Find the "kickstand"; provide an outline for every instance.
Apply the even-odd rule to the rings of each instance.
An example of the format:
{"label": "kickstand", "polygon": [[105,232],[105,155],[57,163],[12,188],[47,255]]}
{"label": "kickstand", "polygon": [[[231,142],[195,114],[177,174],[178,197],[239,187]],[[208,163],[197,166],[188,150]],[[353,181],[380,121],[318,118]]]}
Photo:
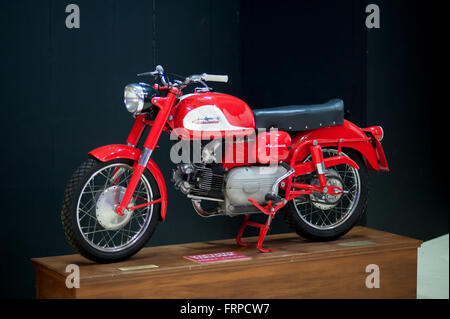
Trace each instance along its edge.
{"label": "kickstand", "polygon": [[249,221],[250,215],[246,215],[244,219],[243,223],[236,238],[236,243],[240,246],[248,246],[251,244],[249,243],[245,243],[241,241],[242,236],[246,227],[249,226],[255,227],[260,229],[259,232],[259,237],[258,242],[256,246],[260,252],[265,253],[269,252],[273,252],[273,249],[268,248],[268,249],[263,248],[262,245],[266,235],[269,229],[274,216],[274,214],[270,214],[272,215],[268,215],[267,220],[265,224],[260,224],[255,222]]}

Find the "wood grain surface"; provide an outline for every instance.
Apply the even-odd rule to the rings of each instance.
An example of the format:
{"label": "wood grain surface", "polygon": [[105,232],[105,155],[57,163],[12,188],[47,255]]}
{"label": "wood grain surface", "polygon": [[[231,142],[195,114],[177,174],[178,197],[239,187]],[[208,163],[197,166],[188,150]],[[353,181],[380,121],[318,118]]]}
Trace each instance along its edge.
{"label": "wood grain surface", "polygon": [[[261,254],[254,246],[246,247],[236,247],[235,239],[152,247],[145,248],[127,261],[113,264],[96,264],[79,255],[70,255],[31,259],[36,271],[36,297],[41,298],[416,298],[417,264],[417,249],[422,241],[363,227],[355,227],[349,233],[338,240],[329,242],[311,242],[292,234],[271,235],[266,238],[265,246],[275,249],[273,253]],[[207,264],[200,264],[187,259],[182,256],[224,252],[233,251],[249,256],[251,259]],[[77,264],[80,268],[80,288],[67,288],[65,282],[68,275],[65,271],[68,264]],[[365,282],[368,275],[365,268],[371,264],[377,264],[380,270],[380,288],[367,288]],[[118,270],[123,267],[147,266],[157,264],[157,268],[126,271]],[[258,238],[250,237],[243,240],[255,243]]]}

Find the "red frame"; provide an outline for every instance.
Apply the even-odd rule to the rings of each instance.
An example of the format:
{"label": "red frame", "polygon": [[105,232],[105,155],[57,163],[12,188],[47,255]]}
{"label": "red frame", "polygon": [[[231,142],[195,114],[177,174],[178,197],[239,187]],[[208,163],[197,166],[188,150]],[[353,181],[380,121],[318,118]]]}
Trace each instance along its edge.
{"label": "red frame", "polygon": [[[361,129],[349,121],[344,121],[343,125],[322,128],[298,133],[291,137],[287,132],[277,132],[277,141],[283,143],[284,147],[277,149],[279,158],[287,163],[293,170],[292,174],[280,182],[280,187],[285,193],[284,199],[276,203],[269,201],[265,205],[261,205],[255,200],[250,197],[249,201],[268,217],[266,224],[259,224],[252,222],[246,217],[236,239],[238,244],[243,245],[241,237],[246,227],[251,226],[260,228],[260,236],[257,246],[260,251],[265,252],[271,251],[261,247],[275,213],[293,199],[301,195],[319,192],[330,194],[338,194],[343,191],[337,187],[327,186],[322,169],[341,164],[347,164],[359,170],[358,165],[351,159],[340,154],[343,147],[357,150],[362,156],[368,168],[372,170],[388,171],[389,169],[380,140],[383,134],[381,127],[373,127]],[[155,85],[153,88],[168,92],[165,97],[152,97],[152,104],[159,108],[158,116],[151,122],[145,114],[138,115],[131,131],[127,139],[127,145],[121,145],[117,144],[104,146],[91,151],[90,155],[104,162],[120,158],[126,158],[134,161],[134,171],[126,191],[116,212],[121,215],[124,209],[133,210],[158,203],[161,204],[161,220],[165,220],[167,209],[167,193],[165,181],[156,163],[150,159],[150,154],[156,147],[161,134],[165,130],[169,131],[182,127],[183,118],[187,111],[201,105],[205,99],[220,105],[221,99],[227,102],[229,106],[221,109],[229,121],[234,125],[242,127],[249,127],[249,129],[233,132],[235,136],[242,136],[251,134],[255,131],[253,114],[248,106],[239,99],[222,94],[212,93],[197,94],[188,98],[177,104],[182,92],[176,88],[162,87]],[[137,185],[146,168],[154,177],[158,186],[161,197],[150,202],[132,207],[128,206]],[[314,172],[318,172],[320,185],[312,185],[293,183],[293,177]],[[266,144],[271,132],[267,132],[257,136],[257,141],[264,146],[264,154],[260,154],[259,148],[254,150],[257,162],[261,155],[267,155]],[[136,147],[140,141],[146,125],[151,125],[151,129],[143,144],[143,152]],[[323,159],[322,148],[331,148],[338,149],[338,155]],[[246,160],[242,163],[232,163],[225,161],[222,165],[224,169],[229,169],[235,166],[252,165]],[[195,139],[200,135],[193,132],[188,130],[184,138]],[[244,151],[248,154],[248,148],[256,146],[245,142]],[[303,162],[310,153],[313,160]],[[222,134],[226,132],[208,132],[212,135]],[[234,143],[232,147],[237,148]]]}

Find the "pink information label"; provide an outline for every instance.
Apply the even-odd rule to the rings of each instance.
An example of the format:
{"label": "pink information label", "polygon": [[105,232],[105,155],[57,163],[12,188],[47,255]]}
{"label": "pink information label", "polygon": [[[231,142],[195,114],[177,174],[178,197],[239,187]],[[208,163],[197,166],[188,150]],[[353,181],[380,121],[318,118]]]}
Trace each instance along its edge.
{"label": "pink information label", "polygon": [[183,256],[185,258],[198,263],[204,263],[221,262],[237,260],[252,259],[248,256],[244,255],[234,252],[222,252],[218,253],[206,254],[187,256]]}

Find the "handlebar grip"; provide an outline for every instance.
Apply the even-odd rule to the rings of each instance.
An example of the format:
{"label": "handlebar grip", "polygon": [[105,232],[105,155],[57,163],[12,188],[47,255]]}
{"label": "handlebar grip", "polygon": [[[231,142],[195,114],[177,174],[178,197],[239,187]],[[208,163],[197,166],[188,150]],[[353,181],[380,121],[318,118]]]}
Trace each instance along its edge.
{"label": "handlebar grip", "polygon": [[202,78],[204,81],[217,82],[222,82],[227,83],[228,81],[228,76],[226,75],[213,75],[204,73],[202,76]]}

